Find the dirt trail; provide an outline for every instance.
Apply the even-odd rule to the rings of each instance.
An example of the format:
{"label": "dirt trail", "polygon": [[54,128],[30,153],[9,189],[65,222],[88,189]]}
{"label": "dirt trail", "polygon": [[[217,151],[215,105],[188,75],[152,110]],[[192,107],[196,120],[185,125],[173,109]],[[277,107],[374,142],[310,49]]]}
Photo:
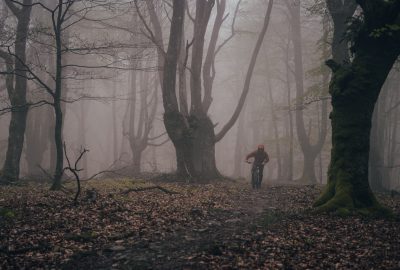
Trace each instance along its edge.
{"label": "dirt trail", "polygon": [[207,268],[205,264],[202,266],[196,258],[199,254],[221,255],[221,248],[228,246],[240,246],[244,234],[253,234],[255,230],[260,229],[259,220],[264,212],[279,207],[278,202],[272,195],[274,188],[268,187],[264,187],[260,190],[254,191],[246,188],[242,193],[236,194],[233,209],[228,211],[224,211],[217,209],[213,209],[205,214],[198,209],[192,209],[191,215],[200,217],[199,221],[195,226],[189,227],[176,228],[168,234],[155,234],[149,239],[146,238],[138,240],[133,246],[116,246],[107,252],[95,255],[79,254],[71,262],[64,266],[65,270],[74,267],[92,269],[167,269],[198,268]]}
{"label": "dirt trail", "polygon": [[[327,215],[313,215],[306,211],[321,191],[321,187],[307,186],[277,186],[275,187],[264,187],[259,191],[253,191],[245,187],[239,193],[232,193],[233,205],[227,210],[212,206],[206,211],[194,208],[190,212],[193,221],[191,226],[172,224],[170,231],[154,232],[151,236],[134,238],[128,246],[122,241],[108,251],[104,250],[91,254],[77,254],[68,264],[64,265],[64,269],[373,269],[399,269],[400,265],[400,231],[399,220],[373,220],[355,216],[344,218]],[[398,215],[400,211],[400,199],[394,199],[383,195],[379,198]]]}

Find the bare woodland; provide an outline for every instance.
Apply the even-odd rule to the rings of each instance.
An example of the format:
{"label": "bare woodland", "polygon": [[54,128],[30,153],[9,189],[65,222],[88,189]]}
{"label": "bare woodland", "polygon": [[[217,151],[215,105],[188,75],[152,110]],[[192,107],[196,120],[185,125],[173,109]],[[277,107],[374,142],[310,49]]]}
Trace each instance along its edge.
{"label": "bare woodland", "polygon": [[[333,212],[340,216],[357,215],[380,217],[396,217],[399,203],[383,196],[397,196],[400,191],[399,105],[400,101],[400,2],[395,0],[121,0],[2,0],[0,4],[0,185],[5,189],[31,184],[39,194],[53,194],[48,189],[73,199],[74,207],[79,207],[84,199],[97,203],[101,197],[107,202],[106,195],[89,187],[92,182],[110,181],[116,185],[110,196],[129,196],[158,192],[169,198],[177,198],[187,206],[208,198],[233,209],[235,200],[242,202],[243,198],[235,197],[242,190],[250,199],[254,195],[246,189],[251,175],[251,166],[245,163],[245,156],[262,144],[270,157],[264,171],[264,189],[253,202],[261,209],[261,203],[269,203],[286,214],[291,212],[280,196],[285,194],[295,202],[293,208],[302,211],[306,206],[315,216]],[[189,203],[181,197],[191,193],[185,185],[193,185],[204,198]],[[155,183],[149,186],[130,187],[127,191],[118,190],[127,180]],[[208,185],[215,185],[217,192],[233,189],[231,197],[209,195]],[[260,214],[248,206],[248,221]],[[204,209],[189,215],[201,215],[212,220]],[[388,256],[387,268],[399,258]],[[261,264],[265,267],[280,269],[279,265]],[[219,237],[229,237],[228,227]],[[294,219],[292,214],[285,222],[289,226]],[[267,196],[279,196],[276,201]],[[255,261],[246,265],[252,269]],[[286,266],[297,265],[293,260]],[[5,195],[7,203],[13,198]],[[363,268],[365,264],[358,262],[357,266]],[[202,207],[196,204],[191,211]],[[279,186],[284,189],[266,189]]]}

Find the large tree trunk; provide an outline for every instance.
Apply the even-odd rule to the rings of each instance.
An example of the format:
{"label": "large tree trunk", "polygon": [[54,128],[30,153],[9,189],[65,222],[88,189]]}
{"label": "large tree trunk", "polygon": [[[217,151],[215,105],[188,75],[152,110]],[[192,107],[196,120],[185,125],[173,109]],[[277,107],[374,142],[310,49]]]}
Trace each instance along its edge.
{"label": "large tree trunk", "polygon": [[331,62],[328,62],[334,71],[330,88],[333,110],[331,114],[332,128],[332,139],[331,162],[328,173],[328,185],[326,190],[314,205],[321,211],[332,211],[342,209],[350,210],[356,208],[362,208],[373,212],[377,211],[380,207],[370,188],[368,180],[368,171],[371,125],[374,108],[381,88],[398,55],[399,50],[385,44],[385,43],[370,44],[366,43],[358,48],[358,52],[350,68],[337,66]]}
{"label": "large tree trunk", "polygon": [[8,183],[17,181],[19,179],[20,167],[20,160],[22,152],[24,140],[24,136],[28,109],[26,107],[24,108],[16,109],[12,111],[9,129],[8,145],[5,162],[3,168],[1,177],[3,183]]}
{"label": "large tree trunk", "polygon": [[193,116],[189,117],[188,121],[180,114],[164,114],[164,120],[167,131],[176,149],[177,161],[177,174],[181,177],[189,177],[196,181],[203,181],[218,178],[220,175],[217,169],[215,159],[215,140],[214,127],[209,117],[195,117]]}
{"label": "large tree trunk", "polygon": [[262,30],[259,36],[251,59],[242,93],[238,104],[232,117],[217,136],[214,132],[214,125],[209,117],[202,103],[201,96],[202,87],[201,82],[201,69],[204,44],[204,36],[213,1],[206,2],[196,1],[196,16],[194,34],[195,38],[193,46],[192,57],[191,80],[191,105],[190,116],[186,117],[180,112],[176,95],[176,74],[180,48],[182,41],[185,1],[180,1],[174,0],[173,5],[173,14],[171,22],[171,28],[168,49],[165,59],[163,78],[163,103],[165,111],[164,118],[164,122],[167,132],[173,143],[176,150],[177,162],[177,173],[182,176],[195,178],[199,180],[208,179],[212,179],[219,176],[215,161],[215,143],[222,139],[231,128],[236,121],[240,113],[249,90],[252,72],[253,72],[258,53],[267,29],[273,1],[270,1]]}
{"label": "large tree trunk", "polygon": [[193,133],[192,134],[193,137],[192,142],[191,159],[193,166],[194,172],[196,177],[203,179],[212,179],[220,176],[219,175],[216,165],[215,154],[215,139],[214,126],[210,118],[204,115],[204,116],[200,118],[191,117],[189,121]]}
{"label": "large tree trunk", "polygon": [[[17,181],[19,179],[20,167],[20,161],[23,148],[28,108],[26,102],[27,81],[26,74],[26,69],[24,65],[26,58],[26,49],[31,10],[32,0],[24,0],[24,6],[20,8],[10,1],[5,2],[18,19],[15,42],[15,54],[19,57],[13,60],[15,64],[14,67],[15,76],[14,76],[12,82],[6,84],[11,105],[15,108],[11,111],[11,118],[9,128],[8,145],[5,162],[2,171],[1,182],[6,183]],[[15,77],[15,86],[14,85],[14,77]],[[9,66],[11,63],[7,63]]]}
{"label": "large tree trunk", "polygon": [[[362,213],[369,214],[373,213],[378,214],[386,213],[377,201],[370,188],[368,178],[368,172],[371,126],[374,107],[382,87],[393,65],[400,53],[400,36],[398,32],[390,34],[383,32],[377,36],[372,33],[377,29],[383,29],[388,25],[400,22],[400,2],[361,1],[356,0],[363,10],[364,19],[354,39],[353,47],[354,59],[351,63],[343,59],[343,54],[337,54],[338,46],[332,48],[334,59],[327,61],[327,65],[332,69],[333,73],[330,86],[333,110],[331,114],[332,126],[332,140],[331,161],[328,173],[328,184],[326,190],[314,204],[318,211],[328,212],[337,210],[344,212],[355,209],[361,209]],[[332,0],[327,3],[333,18],[339,15],[337,7],[351,1],[343,1]],[[340,27],[335,24],[334,35],[340,35]],[[354,14],[350,12],[348,16]]]}

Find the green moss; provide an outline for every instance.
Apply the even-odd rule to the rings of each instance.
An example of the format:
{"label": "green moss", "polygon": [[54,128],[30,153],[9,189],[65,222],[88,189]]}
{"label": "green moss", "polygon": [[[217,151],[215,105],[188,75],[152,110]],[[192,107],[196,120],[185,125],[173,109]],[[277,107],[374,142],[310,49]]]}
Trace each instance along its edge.
{"label": "green moss", "polygon": [[0,208],[0,216],[6,218],[11,219],[15,217],[15,212],[9,209],[5,208]]}
{"label": "green moss", "polygon": [[337,215],[341,217],[346,217],[351,215],[352,213],[349,209],[345,208],[338,208],[335,213]]}
{"label": "green moss", "polygon": [[322,205],[329,201],[334,195],[334,182],[332,181],[330,181],[322,193],[316,201],[315,203],[314,201],[313,207],[317,207]]}
{"label": "green moss", "polygon": [[337,179],[334,181],[332,180],[326,192],[328,194],[334,194],[329,200],[319,204],[315,207],[317,212],[334,212],[340,209],[346,209],[352,211],[354,207],[353,198],[352,186],[349,181],[351,176],[347,173],[342,171],[343,170],[338,170],[336,174]]}
{"label": "green moss", "polygon": [[361,215],[365,217],[372,218],[380,218],[391,219],[395,217],[393,213],[389,208],[382,206],[378,203],[378,204],[372,207],[362,208],[360,208],[356,210],[357,214]]}

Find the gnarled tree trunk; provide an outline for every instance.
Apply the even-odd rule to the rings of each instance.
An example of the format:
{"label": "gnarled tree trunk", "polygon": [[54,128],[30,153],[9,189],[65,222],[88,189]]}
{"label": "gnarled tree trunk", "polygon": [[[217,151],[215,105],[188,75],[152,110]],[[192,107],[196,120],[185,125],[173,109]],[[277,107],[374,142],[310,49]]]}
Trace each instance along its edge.
{"label": "gnarled tree trunk", "polygon": [[[210,102],[210,96],[213,74],[210,70],[203,73],[203,77],[209,78],[206,84],[204,101],[202,97],[201,71],[204,45],[204,35],[214,1],[196,1],[196,14],[194,32],[194,41],[192,53],[191,72],[191,106],[189,116],[185,116],[179,109],[176,91],[176,76],[178,60],[182,43],[185,1],[175,1],[173,3],[173,12],[168,49],[165,55],[165,61],[163,77],[163,103],[165,111],[164,122],[167,132],[173,143],[176,150],[178,175],[196,178],[197,180],[212,179],[219,176],[215,160],[215,143],[222,139],[235,123],[241,111],[248,92],[252,75],[260,48],[268,26],[273,0],[270,1],[262,30],[258,38],[249,66],[245,82],[239,102],[231,118],[217,135],[214,131],[214,125],[207,114]],[[213,60],[218,50],[214,43],[219,35],[214,35],[210,42],[208,56],[211,48],[211,55]],[[217,2],[217,6],[220,10],[218,14],[221,15],[225,1]],[[218,15],[217,16],[213,31],[219,30]]]}
{"label": "gnarled tree trunk", "polygon": [[325,191],[314,205],[320,211],[333,211],[338,210],[344,212],[354,209],[359,209],[364,213],[381,213],[382,209],[371,191],[368,180],[368,170],[370,143],[370,136],[372,117],[375,105],[382,87],[393,65],[400,53],[400,33],[389,35],[387,33],[377,36],[372,35],[374,30],[384,28],[385,25],[400,23],[400,2],[384,2],[366,1],[358,1],[364,12],[364,21],[356,37],[353,49],[354,53],[354,60],[349,64],[341,65],[332,60],[327,62],[333,72],[330,88],[333,110],[331,114],[332,126],[332,142],[331,161],[328,173],[328,185]]}

